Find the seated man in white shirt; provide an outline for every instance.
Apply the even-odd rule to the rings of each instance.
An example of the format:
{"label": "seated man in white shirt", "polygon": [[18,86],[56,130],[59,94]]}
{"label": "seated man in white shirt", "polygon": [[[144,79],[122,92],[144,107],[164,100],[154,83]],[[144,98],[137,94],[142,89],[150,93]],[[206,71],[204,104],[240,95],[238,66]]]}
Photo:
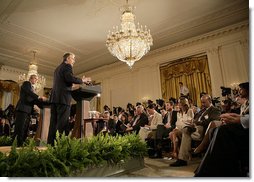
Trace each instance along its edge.
{"label": "seated man in white shirt", "polygon": [[145,141],[145,140],[148,136],[148,135],[152,133],[153,130],[156,130],[158,125],[161,124],[162,124],[162,115],[158,113],[155,109],[155,105],[154,104],[150,104],[147,108],[148,114],[150,115],[151,119],[149,123],[143,127],[142,126],[139,132],[139,135],[142,140]]}

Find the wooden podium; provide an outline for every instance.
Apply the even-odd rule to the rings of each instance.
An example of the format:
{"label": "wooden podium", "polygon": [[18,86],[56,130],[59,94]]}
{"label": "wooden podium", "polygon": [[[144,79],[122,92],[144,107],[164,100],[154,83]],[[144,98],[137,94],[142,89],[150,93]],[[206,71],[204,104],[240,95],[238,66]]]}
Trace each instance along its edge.
{"label": "wooden podium", "polygon": [[85,119],[89,118],[89,114],[88,112],[90,109],[90,102],[88,102],[99,93],[101,93],[101,86],[97,85],[91,86],[81,85],[77,85],[79,86],[73,87],[72,94],[73,99],[77,102],[76,109],[76,118],[74,126],[72,133],[72,137],[78,138],[85,137],[89,136],[93,134],[93,130],[92,126],[90,122],[84,122],[84,118]]}

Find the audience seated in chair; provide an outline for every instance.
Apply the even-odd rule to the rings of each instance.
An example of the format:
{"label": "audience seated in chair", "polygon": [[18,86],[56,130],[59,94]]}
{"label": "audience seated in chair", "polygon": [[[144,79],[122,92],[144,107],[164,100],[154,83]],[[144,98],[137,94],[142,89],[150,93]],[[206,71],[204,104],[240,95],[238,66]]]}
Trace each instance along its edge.
{"label": "audience seated in chair", "polygon": [[155,138],[150,140],[154,140],[152,141],[148,141],[148,145],[153,151],[153,155],[148,157],[153,158],[158,158],[162,157],[162,152],[165,151],[169,152],[171,144],[171,143],[168,137],[169,133],[175,128],[175,124],[177,119],[177,111],[174,110],[174,102],[170,101],[171,102],[166,102],[164,108],[161,109],[160,112],[162,116],[162,124],[160,124],[157,126],[156,133],[154,136]]}
{"label": "audience seated in chair", "polygon": [[201,141],[203,138],[204,132],[207,128],[210,122],[214,120],[219,120],[220,112],[220,110],[212,105],[212,101],[210,96],[208,94],[201,96],[201,101],[203,109],[199,112],[197,116],[195,116],[193,122],[194,124],[191,126],[187,126],[182,129],[182,136],[180,148],[178,158],[178,160],[170,165],[170,166],[175,167],[181,166],[185,166],[187,165],[187,161],[191,158],[191,146],[192,140],[196,140]]}
{"label": "audience seated in chair", "polygon": [[127,113],[123,113],[122,115],[121,113],[121,117],[120,120],[117,121],[116,126],[116,133],[122,135],[125,133],[128,126],[127,126],[129,122],[128,121],[128,115]]}
{"label": "audience seated in chair", "polygon": [[150,104],[147,108],[147,113],[148,111],[149,117],[150,119],[148,124],[143,127],[140,128],[139,135],[141,139],[141,140],[145,141],[145,139],[150,138],[154,138],[155,133],[155,129],[156,131],[158,125],[162,124],[162,115],[155,110],[155,106],[154,104]]}
{"label": "audience seated in chair", "polygon": [[[214,128],[218,127],[223,124],[223,121],[221,120],[217,121],[212,121],[209,125],[207,129],[204,137],[201,143],[194,151],[194,153],[199,153],[204,152],[207,148],[210,142],[209,138],[211,138],[210,136],[212,135]],[[240,108],[240,113],[235,113],[238,114],[249,113],[249,90],[246,90],[242,84],[240,84],[239,87],[241,88],[240,93],[240,97],[237,97],[236,99],[238,103],[241,107]],[[222,113],[234,113],[238,110],[234,109],[236,108],[232,109],[231,110],[232,102],[231,100],[225,100],[223,105],[222,106]]]}
{"label": "audience seated in chair", "polygon": [[135,115],[133,119],[133,122],[128,124],[127,127],[126,132],[132,132],[132,131],[136,133],[137,134],[139,133],[140,127],[143,127],[148,124],[148,118],[144,111],[144,107],[140,104],[139,103],[136,107]]}
{"label": "audience seated in chair", "polygon": [[193,110],[189,108],[188,101],[186,98],[182,98],[179,102],[179,111],[177,114],[177,118],[176,127],[173,131],[169,133],[169,138],[171,139],[173,146],[173,150],[172,155],[174,158],[178,158],[179,149],[180,145],[180,140],[182,136],[182,129],[187,126],[191,124],[194,117],[194,115]]}
{"label": "audience seated in chair", "polygon": [[96,120],[96,124],[94,124],[95,128],[95,135],[96,135],[102,132],[103,133],[104,133],[108,132],[113,134],[115,129],[114,127],[114,123],[111,121],[114,120],[110,118],[110,112],[108,111],[104,111],[104,113],[100,115],[97,121]]}
{"label": "audience seated in chair", "polygon": [[249,114],[243,114],[241,115],[233,113],[226,113],[221,115],[221,118],[225,124],[222,125],[216,128],[213,137],[203,158],[200,164],[195,172],[195,177],[245,177],[249,176]]}
{"label": "audience seated in chair", "polygon": [[8,122],[7,117],[6,119],[3,115],[0,119],[1,123],[0,124],[0,136],[10,136],[10,126]]}

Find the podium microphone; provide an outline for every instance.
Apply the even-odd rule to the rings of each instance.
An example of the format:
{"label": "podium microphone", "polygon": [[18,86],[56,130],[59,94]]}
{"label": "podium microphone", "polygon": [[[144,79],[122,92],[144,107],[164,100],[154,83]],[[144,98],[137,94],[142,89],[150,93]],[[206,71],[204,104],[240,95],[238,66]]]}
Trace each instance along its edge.
{"label": "podium microphone", "polygon": [[85,83],[85,85],[89,86],[93,86],[93,83],[91,82],[87,82],[89,83]]}

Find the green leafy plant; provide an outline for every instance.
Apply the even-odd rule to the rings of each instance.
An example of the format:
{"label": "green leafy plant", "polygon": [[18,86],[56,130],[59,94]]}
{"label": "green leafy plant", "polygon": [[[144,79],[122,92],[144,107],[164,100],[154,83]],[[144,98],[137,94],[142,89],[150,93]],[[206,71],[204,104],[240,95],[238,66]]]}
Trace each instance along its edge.
{"label": "green leafy plant", "polygon": [[26,142],[24,147],[17,148],[17,140],[15,139],[13,143],[9,154],[0,153],[0,176],[7,176],[11,177],[23,176],[28,177],[61,176],[75,176],[79,174],[84,174],[86,170],[96,167],[99,167],[105,165],[118,165],[131,158],[139,157],[143,157],[147,151],[145,143],[141,141],[137,135],[131,134],[124,136],[118,136],[100,135],[89,138],[79,139],[72,138],[64,134],[60,135],[57,133],[54,146],[47,145],[48,149],[46,150],[37,150],[34,139],[31,139]]}
{"label": "green leafy plant", "polygon": [[8,170],[7,176],[14,177],[22,176],[27,177],[51,176],[68,176],[69,172],[69,169],[65,166],[63,162],[62,162],[49,152],[47,150],[43,151],[39,151],[35,146],[35,141],[32,139],[30,139],[27,145],[24,147],[18,149],[18,151],[16,147],[17,145],[16,139],[12,145],[12,149],[7,159],[8,165],[7,172]]}
{"label": "green leafy plant", "polygon": [[0,139],[0,146],[11,146],[12,144],[12,138],[8,136],[1,136]]}

